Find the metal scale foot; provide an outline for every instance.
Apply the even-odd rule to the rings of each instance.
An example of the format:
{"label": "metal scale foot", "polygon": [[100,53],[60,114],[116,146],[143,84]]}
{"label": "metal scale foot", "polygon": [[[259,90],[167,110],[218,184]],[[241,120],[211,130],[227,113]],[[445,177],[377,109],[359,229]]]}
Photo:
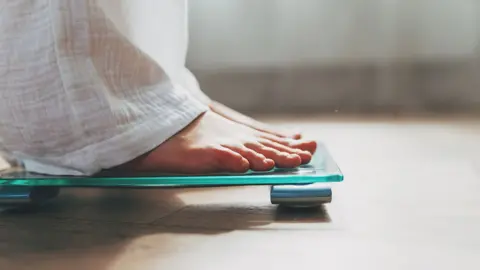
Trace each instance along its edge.
{"label": "metal scale foot", "polygon": [[34,187],[12,186],[4,186],[0,188],[0,209],[5,209],[21,207],[23,206],[38,205],[42,204],[58,196],[60,189],[56,187]]}
{"label": "metal scale foot", "polygon": [[272,204],[286,207],[299,208],[305,208],[316,207],[325,204],[331,203],[332,199],[332,190],[330,185],[321,183],[315,183],[317,184],[301,185],[282,185],[272,186],[270,190],[270,199]]}

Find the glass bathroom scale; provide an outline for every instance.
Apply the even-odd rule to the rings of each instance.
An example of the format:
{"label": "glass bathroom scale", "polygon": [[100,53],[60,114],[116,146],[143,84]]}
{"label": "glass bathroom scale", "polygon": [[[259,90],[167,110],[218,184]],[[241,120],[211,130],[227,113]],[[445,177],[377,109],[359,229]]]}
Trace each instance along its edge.
{"label": "glass bathroom scale", "polygon": [[288,169],[276,168],[266,172],[260,172],[250,171],[246,173],[238,174],[221,174],[223,173],[204,175],[171,175],[149,173],[143,174],[105,172],[92,176],[58,176],[44,175],[32,173],[25,170],[20,166],[11,166],[0,171],[0,187],[63,187],[124,187],[131,188],[154,187],[160,188],[177,187],[209,187],[257,185],[304,185],[316,183],[337,182],[343,181],[343,174],[324,145],[318,142],[317,151],[310,163],[294,169]]}

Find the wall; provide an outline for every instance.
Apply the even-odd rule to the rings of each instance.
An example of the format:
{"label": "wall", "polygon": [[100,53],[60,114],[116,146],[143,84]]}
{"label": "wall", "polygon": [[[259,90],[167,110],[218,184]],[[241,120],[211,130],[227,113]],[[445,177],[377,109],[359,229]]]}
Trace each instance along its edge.
{"label": "wall", "polygon": [[363,110],[376,108],[401,110],[479,108],[480,96],[478,88],[478,63],[480,32],[480,0],[418,0],[414,1],[390,0],[263,0],[190,0],[190,47],[187,64],[197,75],[205,91],[214,97],[241,109],[254,110],[345,109]]}
{"label": "wall", "polygon": [[367,62],[396,59],[412,58],[416,60],[455,57],[469,57],[473,55],[478,39],[478,0],[418,0],[414,1],[394,0],[269,0],[265,1],[251,0],[190,0],[191,42],[189,64],[194,68],[213,68],[263,66],[281,66],[287,64],[325,64],[358,61]]}

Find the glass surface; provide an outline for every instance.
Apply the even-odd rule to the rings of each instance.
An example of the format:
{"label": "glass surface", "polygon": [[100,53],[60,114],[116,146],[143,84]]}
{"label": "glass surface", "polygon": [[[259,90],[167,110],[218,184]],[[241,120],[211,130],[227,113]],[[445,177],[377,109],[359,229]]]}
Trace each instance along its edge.
{"label": "glass surface", "polygon": [[295,169],[283,169],[277,168],[267,172],[258,172],[250,171],[244,174],[221,174],[199,175],[176,175],[154,174],[135,174],[106,172],[93,176],[84,177],[70,176],[53,176],[36,174],[25,171],[19,166],[14,166],[0,171],[0,186],[46,186],[69,187],[189,187],[251,185],[290,185],[309,184],[323,182],[339,182],[343,181],[343,175],[335,162],[324,145],[319,142],[317,151],[310,163]]}

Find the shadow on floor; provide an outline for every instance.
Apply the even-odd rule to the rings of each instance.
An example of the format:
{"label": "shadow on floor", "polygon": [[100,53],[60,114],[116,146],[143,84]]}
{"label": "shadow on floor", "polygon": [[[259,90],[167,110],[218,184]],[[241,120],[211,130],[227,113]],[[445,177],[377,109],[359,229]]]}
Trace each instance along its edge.
{"label": "shadow on floor", "polygon": [[[110,190],[94,189],[81,189],[65,192],[58,198],[39,208],[32,208],[27,211],[11,210],[0,213],[0,255],[12,258],[29,254],[41,255],[68,254],[80,250],[92,254],[100,250],[109,250],[108,253],[114,255],[130,242],[143,236],[181,234],[213,235],[241,230],[263,230],[280,223],[289,224],[289,229],[295,229],[295,223],[326,223],[331,221],[325,208],[296,210],[281,208],[268,204],[218,204],[197,204],[187,205],[178,197],[182,190],[153,190],[149,189],[139,190],[114,189]],[[159,245],[168,247],[170,241],[162,241]],[[103,265],[96,268],[103,269]],[[283,228],[273,228],[278,230]]]}

